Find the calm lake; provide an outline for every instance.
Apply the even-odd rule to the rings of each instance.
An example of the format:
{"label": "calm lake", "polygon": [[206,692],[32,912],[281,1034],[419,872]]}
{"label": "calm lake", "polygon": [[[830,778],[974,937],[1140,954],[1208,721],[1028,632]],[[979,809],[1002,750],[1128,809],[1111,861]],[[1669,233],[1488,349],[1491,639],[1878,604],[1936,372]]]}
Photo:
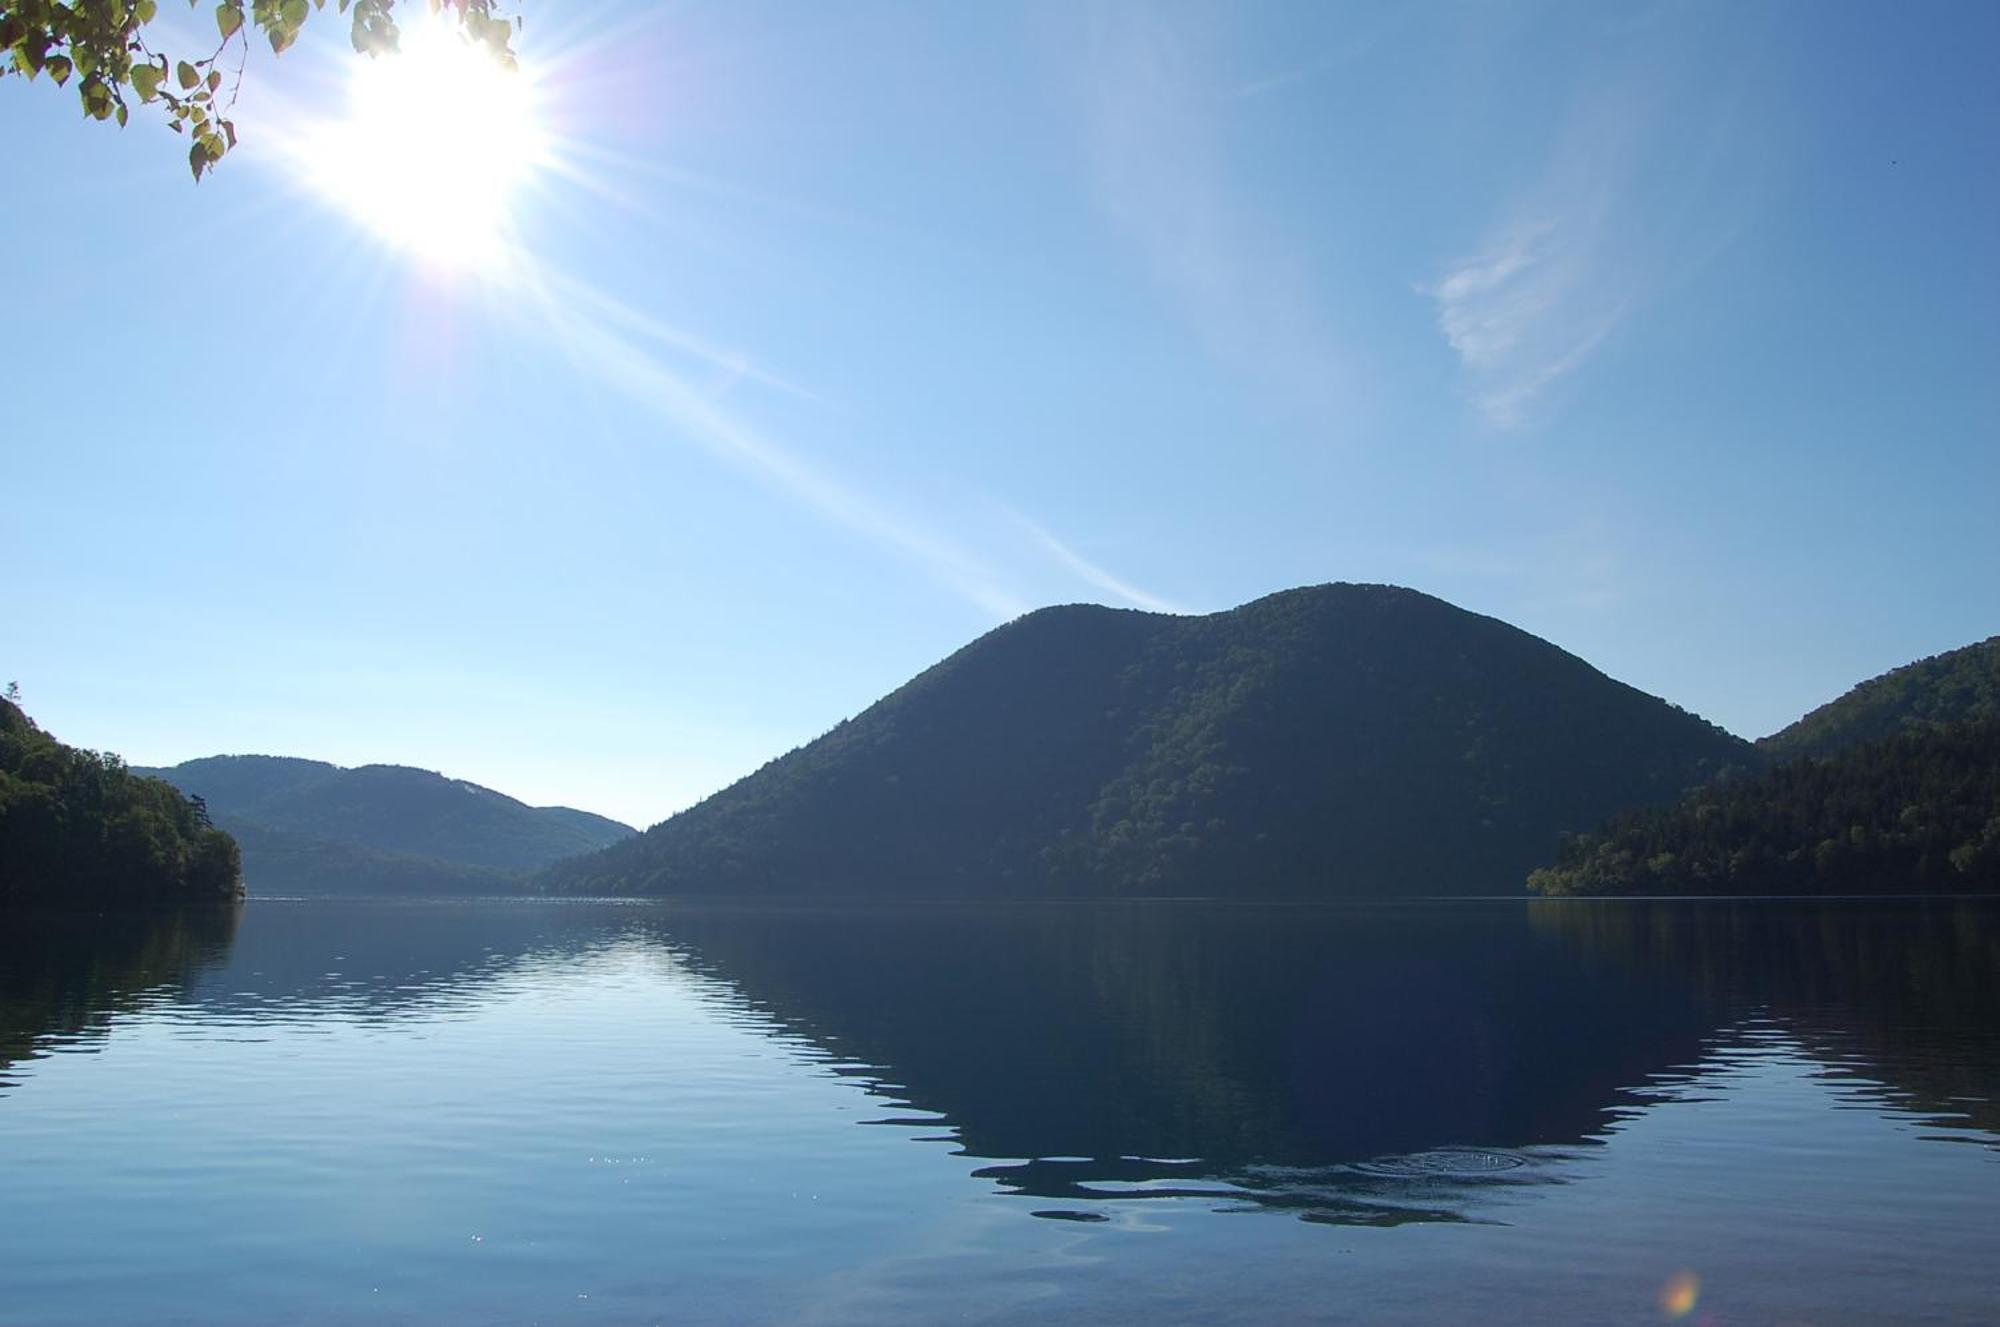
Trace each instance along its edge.
{"label": "calm lake", "polygon": [[1475,903],[1333,907],[1111,906],[742,909],[638,904],[254,901],[235,916],[7,925],[0,954],[0,1323],[197,1323],[1666,1322],[1826,1324],[2000,1322],[2000,906],[1992,902]]}

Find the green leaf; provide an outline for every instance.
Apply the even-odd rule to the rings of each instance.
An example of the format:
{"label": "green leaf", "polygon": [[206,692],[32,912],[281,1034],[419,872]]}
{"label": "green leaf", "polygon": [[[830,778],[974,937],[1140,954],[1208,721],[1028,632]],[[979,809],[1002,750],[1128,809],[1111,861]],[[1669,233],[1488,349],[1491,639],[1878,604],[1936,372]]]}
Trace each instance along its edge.
{"label": "green leaf", "polygon": [[157,95],[163,72],[159,67],[149,64],[136,64],[131,68],[130,81],[142,102],[152,102]]}
{"label": "green leaf", "polygon": [[94,76],[79,89],[85,113],[92,118],[101,121],[111,117],[114,107],[114,102],[109,88]]}
{"label": "green leaf", "polygon": [[58,55],[48,57],[44,66],[46,72],[59,86],[66,85],[72,71],[72,62],[66,57]]}
{"label": "green leaf", "polygon": [[244,13],[240,4],[230,3],[226,2],[218,4],[215,11],[216,24],[221,38],[226,41],[240,29],[244,20]]}
{"label": "green leaf", "polygon": [[142,25],[152,22],[157,13],[157,7],[156,0],[139,0],[134,9],[138,23]]}
{"label": "green leaf", "polygon": [[184,90],[194,88],[200,80],[200,75],[193,65],[184,60],[177,63],[176,74],[180,87]]}
{"label": "green leaf", "polygon": [[202,141],[198,139],[191,147],[189,153],[189,161],[191,170],[196,181],[199,182],[204,171],[209,166],[209,159],[206,147]]}

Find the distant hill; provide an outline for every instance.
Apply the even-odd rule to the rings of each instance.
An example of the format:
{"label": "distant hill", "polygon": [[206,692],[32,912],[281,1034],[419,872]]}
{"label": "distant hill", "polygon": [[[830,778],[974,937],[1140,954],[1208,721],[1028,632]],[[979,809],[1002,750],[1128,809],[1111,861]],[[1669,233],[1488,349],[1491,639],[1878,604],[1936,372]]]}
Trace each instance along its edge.
{"label": "distant hill", "polygon": [[234,833],[243,847],[245,875],[253,891],[264,893],[491,893],[514,889],[522,875],[566,856],[590,852],[634,834],[631,828],[603,817],[565,807],[535,808],[480,785],[402,766],[376,765],[349,768],[296,757],[213,756],[150,772],[204,801],[217,823]]}
{"label": "distant hill", "polygon": [[540,886],[573,893],[1306,896],[1510,892],[1564,831],[1585,828],[1625,805],[1670,800],[1729,764],[1755,761],[1750,745],[1601,673],[1542,639],[1413,591],[1381,586],[1331,585],[1277,594],[1228,612],[1192,618],[1079,605],[1038,611],[983,636],[853,719],[641,836],[544,872]]}
{"label": "distant hill", "polygon": [[1870,679],[1758,744],[1777,763],[1753,775],[1704,786],[1673,806],[1629,809],[1600,828],[1564,842],[1551,865],[1529,876],[1531,891],[1552,895],[2000,892],[2000,636],[1925,659]]}
{"label": "distant hill", "polygon": [[2000,893],[2000,716],[1919,727],[1823,757],[1801,756],[1754,775],[1702,787],[1675,806],[1628,811],[1597,830],[1564,843],[1552,866],[1529,875],[1530,890],[1549,895]]}
{"label": "distant hill", "polygon": [[1825,756],[1907,731],[1928,729],[1959,721],[2000,716],[2000,635],[1981,642],[1914,662],[1861,683],[1841,697],[1814,710],[1781,731],[1759,741],[1759,747],[1777,760]]}
{"label": "distant hill", "polygon": [[523,872],[454,862],[435,857],[390,852],[353,843],[267,827],[253,822],[225,817],[218,822],[227,827],[242,849],[247,879],[258,893],[316,896],[335,895],[492,895],[519,892]]}
{"label": "distant hill", "polygon": [[175,905],[234,900],[243,894],[237,846],[228,834],[212,826],[203,810],[170,785],[128,769],[116,756],[68,747],[41,730],[16,704],[0,699],[0,908],[91,909]]}

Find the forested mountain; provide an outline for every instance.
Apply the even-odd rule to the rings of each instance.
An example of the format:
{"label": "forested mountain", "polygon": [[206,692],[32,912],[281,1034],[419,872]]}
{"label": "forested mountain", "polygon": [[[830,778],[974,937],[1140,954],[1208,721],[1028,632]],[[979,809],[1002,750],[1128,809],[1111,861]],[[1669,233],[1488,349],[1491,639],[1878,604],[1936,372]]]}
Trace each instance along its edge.
{"label": "forested mountain", "polygon": [[1628,811],[1599,830],[1565,841],[1552,867],[1530,874],[1530,890],[1548,895],[2000,892],[2000,716],[1912,730],[1824,758],[1802,757],[1754,775],[1706,785],[1675,806]]}
{"label": "forested mountain", "polygon": [[1914,662],[1863,682],[1838,699],[1816,709],[1783,730],[1759,741],[1758,746],[1776,759],[1827,755],[1907,731],[1927,729],[1962,720],[2000,717],[2000,635],[1972,645]]}
{"label": "forested mountain", "polygon": [[170,785],[128,769],[118,757],[65,746],[37,727],[14,703],[0,699],[0,908],[91,909],[200,903],[236,899],[242,892],[237,846],[229,835],[211,825],[204,810]]}
{"label": "forested mountain", "polygon": [[1750,746],[1522,631],[1404,588],[1333,584],[1277,594],[1228,612],[1192,618],[1079,605],[1036,611],[973,642],[852,720],[639,837],[545,872],[542,886],[572,893],[1187,895],[1263,897],[1511,891],[1565,830],[1582,829],[1622,806],[1672,799],[1730,763],[1754,760]]}
{"label": "forested mountain", "polygon": [[1758,744],[1782,762],[1751,776],[1721,780],[1669,807],[1629,809],[1598,830],[1564,841],[1552,867],[1531,874],[1530,889],[1551,895],[2000,892],[2000,636],[1878,675]]}
{"label": "forested mountain", "polygon": [[429,856],[391,852],[348,841],[328,839],[231,818],[221,820],[241,847],[246,879],[254,891],[262,895],[347,896],[412,895],[490,895],[514,893],[521,888],[523,871],[472,865]]}
{"label": "forested mountain", "polygon": [[218,823],[239,837],[249,886],[256,892],[339,893],[497,892],[513,888],[521,875],[561,858],[603,847],[635,832],[618,822],[566,807],[535,808],[482,786],[403,766],[375,765],[347,769],[320,761],[267,756],[216,756],[152,772],[205,801]]}

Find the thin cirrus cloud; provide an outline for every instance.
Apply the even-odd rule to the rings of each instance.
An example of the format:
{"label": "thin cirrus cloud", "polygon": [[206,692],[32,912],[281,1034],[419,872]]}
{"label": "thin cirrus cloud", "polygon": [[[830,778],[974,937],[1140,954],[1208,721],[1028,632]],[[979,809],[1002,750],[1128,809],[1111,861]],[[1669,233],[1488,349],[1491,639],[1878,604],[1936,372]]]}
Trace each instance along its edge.
{"label": "thin cirrus cloud", "polygon": [[[537,325],[554,335],[579,368],[654,412],[679,435],[750,471],[789,499],[903,556],[991,616],[1011,620],[1035,606],[1016,586],[1017,578],[960,543],[920,525],[872,495],[822,471],[760,433],[721,406],[722,389],[696,387],[666,363],[648,341],[710,366],[731,369],[728,385],[747,380],[813,400],[812,394],[764,371],[738,353],[716,349],[690,333],[658,324],[609,295],[537,268],[516,268],[512,276],[531,297]],[[1030,518],[1010,510],[1006,513],[1034,545],[1071,575],[1108,596],[1150,611],[1177,613],[1187,610],[1124,579],[1083,555]]]}
{"label": "thin cirrus cloud", "polygon": [[1161,613],[1182,614],[1190,611],[1174,602],[1140,588],[1086,557],[1042,526],[1019,513],[1010,513],[1033,543],[1047,553],[1062,567],[1094,588],[1138,608]]}
{"label": "thin cirrus cloud", "polygon": [[1632,108],[1590,97],[1578,109],[1533,187],[1507,204],[1474,253],[1449,265],[1443,276],[1421,290],[1434,301],[1439,332],[1457,356],[1479,413],[1496,428],[1513,429],[1528,423],[1551,392],[1585,366],[1642,299],[1653,262],[1633,208],[1632,176],[1639,149],[1639,118]]}
{"label": "thin cirrus cloud", "polygon": [[1251,386],[1320,423],[1343,415],[1353,393],[1351,357],[1310,294],[1314,284],[1310,263],[1259,210],[1233,168],[1225,139],[1232,102],[1311,76],[1317,68],[1266,78],[1265,87],[1231,88],[1198,55],[1205,42],[1165,13],[1147,6],[1110,3],[1088,9],[1085,79],[1085,145],[1099,205],[1169,305],[1219,363]]}
{"label": "thin cirrus cloud", "polygon": [[1724,70],[1709,69],[1706,77],[1666,70],[1637,72],[1588,86],[1576,97],[1552,147],[1529,186],[1503,202],[1469,255],[1448,263],[1440,278],[1416,288],[1433,302],[1439,332],[1458,360],[1473,405],[1488,424],[1503,430],[1520,429],[1548,415],[1558,395],[1625,326],[1673,283],[1688,278],[1733,238],[1759,197],[1761,143],[1743,93]]}
{"label": "thin cirrus cloud", "polygon": [[1427,291],[1436,303],[1439,329],[1473,383],[1474,403],[1489,423],[1501,428],[1518,428],[1545,394],[1580,368],[1615,331],[1637,298],[1628,274],[1619,272],[1603,252],[1603,238],[1594,219],[1547,216],[1515,223],[1489,241],[1481,252],[1460,262]]}
{"label": "thin cirrus cloud", "polygon": [[[602,291],[584,291],[575,282],[524,263],[509,275],[529,298],[536,325],[551,335],[579,370],[650,411],[678,436],[751,473],[766,485],[828,520],[898,553],[990,615],[1003,619],[1015,617],[1033,606],[988,562],[960,545],[909,520],[874,496],[821,470],[767,437],[723,406],[718,396],[744,378],[801,391],[755,368],[742,356],[715,350],[677,328],[662,336],[661,326]],[[700,389],[673,368],[649,340],[711,366],[728,368],[729,376],[719,388]]]}

